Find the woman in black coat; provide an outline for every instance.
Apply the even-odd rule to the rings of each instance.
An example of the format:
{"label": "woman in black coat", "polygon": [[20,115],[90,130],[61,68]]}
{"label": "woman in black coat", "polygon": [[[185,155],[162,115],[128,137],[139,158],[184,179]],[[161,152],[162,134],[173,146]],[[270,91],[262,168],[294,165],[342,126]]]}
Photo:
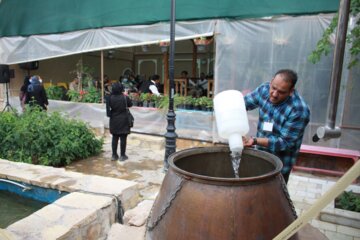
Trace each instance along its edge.
{"label": "woman in black coat", "polygon": [[107,98],[106,105],[106,109],[107,115],[110,119],[109,125],[110,129],[110,133],[112,134],[112,160],[118,160],[119,158],[117,152],[117,148],[120,137],[120,161],[124,161],[129,158],[126,154],[126,146],[127,136],[130,132],[130,128],[128,120],[126,107],[131,107],[132,103],[128,96],[123,94],[124,88],[121,83],[117,82],[112,85],[112,90],[111,95]]}

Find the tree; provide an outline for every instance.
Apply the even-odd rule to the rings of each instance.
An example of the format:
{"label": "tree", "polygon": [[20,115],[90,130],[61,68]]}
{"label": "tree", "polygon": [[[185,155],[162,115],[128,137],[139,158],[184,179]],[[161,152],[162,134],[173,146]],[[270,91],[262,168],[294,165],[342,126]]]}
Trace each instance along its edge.
{"label": "tree", "polygon": [[[350,16],[356,21],[353,29],[348,33],[346,42],[351,46],[349,50],[351,59],[349,65],[348,63],[348,68],[354,67],[356,65],[360,62],[359,56],[360,50],[360,13],[359,15],[360,9],[360,0],[351,0],[350,11]],[[321,59],[322,55],[328,55],[331,49],[330,35],[336,31],[338,22],[338,14],[336,14],[332,20],[328,28],[324,32],[322,38],[318,42],[315,50],[309,55],[308,60],[313,63],[317,63]]]}

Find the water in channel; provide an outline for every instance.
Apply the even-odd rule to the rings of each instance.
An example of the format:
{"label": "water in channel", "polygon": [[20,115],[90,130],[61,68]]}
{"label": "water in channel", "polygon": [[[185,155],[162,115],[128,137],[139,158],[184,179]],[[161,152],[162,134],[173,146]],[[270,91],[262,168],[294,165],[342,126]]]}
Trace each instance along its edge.
{"label": "water in channel", "polygon": [[238,152],[232,151],[231,154],[231,159],[234,172],[235,178],[239,178],[239,169],[241,160],[242,152],[243,151],[236,151]]}
{"label": "water in channel", "polygon": [[17,195],[17,194],[6,191],[0,190],[0,228],[5,228],[17,221],[32,214],[34,212],[38,210],[47,205],[47,203],[37,201]]}

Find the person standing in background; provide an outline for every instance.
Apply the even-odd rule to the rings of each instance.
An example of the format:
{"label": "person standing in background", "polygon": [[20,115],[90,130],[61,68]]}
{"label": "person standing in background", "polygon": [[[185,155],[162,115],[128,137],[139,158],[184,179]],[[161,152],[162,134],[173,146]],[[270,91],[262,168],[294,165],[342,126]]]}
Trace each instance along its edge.
{"label": "person standing in background", "polygon": [[42,84],[42,79],[37,75],[30,77],[30,84],[28,85],[25,103],[30,105],[31,106],[40,106],[43,110],[47,110],[48,103],[49,105],[47,95],[45,89]]}
{"label": "person standing in background", "polygon": [[[112,85],[111,95],[107,98],[106,105],[106,111],[107,115],[110,119],[109,120],[109,124],[110,132],[112,135],[112,156],[111,160],[114,161],[118,160],[123,161],[127,160],[128,156],[126,155],[126,151],[127,137],[130,132],[130,128],[128,120],[127,111],[127,107],[132,107],[132,102],[129,97],[123,94],[124,90],[123,85],[119,82],[117,82]],[[120,138],[120,159],[117,151],[117,147]]]}
{"label": "person standing in background", "polygon": [[22,86],[20,89],[20,90],[19,96],[20,104],[23,112],[25,109],[25,105],[27,94],[27,89],[30,84],[30,76],[25,76],[23,85]]}
{"label": "person standing in background", "polygon": [[279,157],[283,164],[281,173],[286,183],[288,182],[289,176],[293,166],[295,164],[301,145],[305,129],[310,120],[310,111],[308,106],[303,99],[295,89],[298,76],[295,71],[287,69],[282,69],[276,73],[270,82],[264,83],[258,87],[252,92],[248,93],[244,98],[247,111],[259,108],[259,118],[256,137],[250,138],[244,138],[244,146],[254,146],[258,149],[267,151]]}

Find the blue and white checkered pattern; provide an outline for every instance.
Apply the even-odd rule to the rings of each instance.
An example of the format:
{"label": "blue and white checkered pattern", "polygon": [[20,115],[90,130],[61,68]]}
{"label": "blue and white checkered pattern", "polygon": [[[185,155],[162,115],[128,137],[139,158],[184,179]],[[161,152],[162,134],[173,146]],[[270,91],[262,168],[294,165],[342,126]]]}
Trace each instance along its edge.
{"label": "blue and white checkered pattern", "polygon": [[[282,173],[287,173],[291,171],[292,167],[295,163],[299,152],[303,137],[304,131],[310,119],[310,111],[307,105],[302,98],[296,91],[283,102],[277,105],[272,104],[269,100],[270,88],[270,82],[261,85],[252,92],[244,97],[247,110],[259,109],[259,119],[257,129],[257,138],[269,138],[269,146],[265,148],[258,146],[258,149],[267,151],[279,157],[283,163]],[[263,130],[263,126],[265,122],[269,122],[273,123],[273,132],[268,132]]]}

